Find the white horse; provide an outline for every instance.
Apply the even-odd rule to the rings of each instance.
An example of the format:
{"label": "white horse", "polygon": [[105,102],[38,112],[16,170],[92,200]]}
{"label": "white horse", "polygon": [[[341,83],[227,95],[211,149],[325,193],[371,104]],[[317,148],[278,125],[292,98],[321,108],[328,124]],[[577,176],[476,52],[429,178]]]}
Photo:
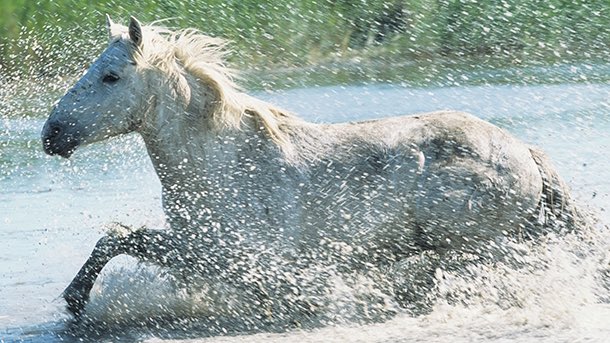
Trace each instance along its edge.
{"label": "white horse", "polygon": [[579,216],[564,185],[543,153],[521,142],[502,129],[468,114],[448,111],[341,124],[308,123],[283,110],[242,93],[233,81],[233,73],[224,66],[225,42],[190,29],[176,32],[153,26],[143,26],[132,17],[128,27],[115,24],[108,18],[110,44],[87,72],[54,107],[41,133],[45,152],[69,158],[77,147],[134,131],[141,135],[162,185],[163,206],[170,228],[166,230],[141,229],[125,235],[108,235],[99,241],[91,256],[63,294],[72,312],[81,314],[98,273],[109,260],[119,254],[130,254],[140,259],[191,273],[239,279],[275,256],[296,268],[306,261],[322,260],[362,268],[387,265],[429,250],[442,254],[452,250],[480,255],[504,239],[534,238],[548,231],[566,231],[576,227]]}

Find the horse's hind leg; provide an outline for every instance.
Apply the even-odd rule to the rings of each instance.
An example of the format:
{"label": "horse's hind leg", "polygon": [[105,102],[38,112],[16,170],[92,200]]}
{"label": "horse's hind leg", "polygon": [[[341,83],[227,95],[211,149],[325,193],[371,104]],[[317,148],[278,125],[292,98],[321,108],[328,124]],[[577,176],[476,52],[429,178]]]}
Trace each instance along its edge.
{"label": "horse's hind leg", "polygon": [[108,234],[99,240],[88,259],[62,294],[67,304],[67,309],[77,316],[81,314],[89,298],[89,293],[103,267],[114,257],[122,254],[126,254],[137,258],[142,261],[151,262],[163,266],[173,265],[179,257],[174,243],[176,239],[171,233],[158,230],[140,229],[127,235]]}

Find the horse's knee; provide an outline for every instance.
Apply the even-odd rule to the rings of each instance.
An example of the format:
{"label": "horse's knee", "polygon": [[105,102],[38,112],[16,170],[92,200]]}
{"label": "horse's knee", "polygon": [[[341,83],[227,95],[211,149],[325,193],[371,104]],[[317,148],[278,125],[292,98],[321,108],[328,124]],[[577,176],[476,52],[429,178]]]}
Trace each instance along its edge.
{"label": "horse's knee", "polygon": [[95,253],[108,255],[113,257],[122,254],[126,254],[141,260],[146,260],[148,256],[147,252],[151,250],[151,245],[157,243],[151,230],[143,228],[132,230],[129,228],[121,225],[118,229],[114,228],[106,235],[99,239],[94,250]]}
{"label": "horse's knee", "polygon": [[67,309],[73,314],[77,316],[81,315],[89,299],[89,294],[92,284],[91,280],[85,279],[80,279],[77,277],[75,277],[67,288],[62,292],[62,296],[65,301],[67,305]]}
{"label": "horse's knee", "polygon": [[181,245],[171,233],[166,231],[141,228],[132,232],[127,236],[121,239],[121,246],[120,248],[122,252],[145,262],[150,262],[165,267],[175,266],[185,262]]}
{"label": "horse's knee", "polygon": [[429,312],[433,303],[433,290],[435,286],[435,273],[441,264],[441,258],[439,254],[433,251],[426,251],[397,262],[393,264],[388,273],[393,289],[394,297],[397,302],[410,313],[419,315]]}

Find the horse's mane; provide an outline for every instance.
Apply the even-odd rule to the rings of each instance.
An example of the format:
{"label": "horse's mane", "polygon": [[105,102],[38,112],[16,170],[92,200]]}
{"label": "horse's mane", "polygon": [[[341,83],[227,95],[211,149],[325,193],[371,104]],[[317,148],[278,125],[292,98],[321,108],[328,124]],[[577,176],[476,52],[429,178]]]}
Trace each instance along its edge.
{"label": "horse's mane", "polygon": [[280,124],[282,118],[294,117],[286,111],[245,94],[235,81],[236,71],[227,67],[225,63],[225,58],[229,51],[226,40],[208,36],[195,29],[188,29],[173,31],[161,26],[149,25],[142,27],[143,33],[142,49],[137,50],[134,57],[137,65],[152,67],[164,73],[177,84],[176,91],[180,92],[180,84],[185,82],[185,74],[189,74],[208,86],[214,91],[217,98],[213,105],[212,120],[215,126],[219,128],[225,127],[240,128],[244,115],[250,115],[258,118],[273,140],[284,150],[289,150],[289,140],[286,133],[281,129]]}

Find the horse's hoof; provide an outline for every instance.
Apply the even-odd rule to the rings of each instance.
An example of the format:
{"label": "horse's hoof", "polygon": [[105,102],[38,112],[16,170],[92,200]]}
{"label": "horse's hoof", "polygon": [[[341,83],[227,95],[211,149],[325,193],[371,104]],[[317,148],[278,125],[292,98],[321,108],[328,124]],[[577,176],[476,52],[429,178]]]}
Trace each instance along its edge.
{"label": "horse's hoof", "polygon": [[83,302],[78,300],[76,301],[66,299],[67,304],[66,309],[76,317],[80,317],[83,314],[85,305]]}

